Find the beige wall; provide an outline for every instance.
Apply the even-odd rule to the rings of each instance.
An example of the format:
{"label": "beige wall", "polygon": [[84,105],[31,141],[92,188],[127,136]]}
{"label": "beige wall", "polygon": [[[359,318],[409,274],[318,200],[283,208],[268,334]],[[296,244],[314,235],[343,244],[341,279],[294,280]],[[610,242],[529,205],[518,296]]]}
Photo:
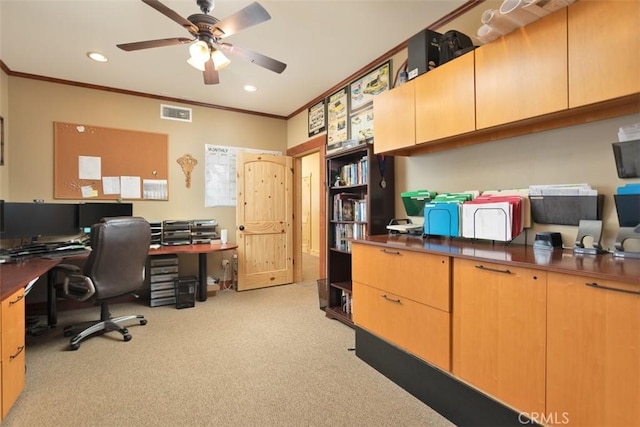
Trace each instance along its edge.
{"label": "beige wall", "polygon": [[[11,112],[11,152],[8,160],[11,165],[9,176],[10,188],[8,198],[12,201],[30,201],[34,199],[53,201],[53,121],[59,121],[107,127],[169,134],[169,191],[170,197],[168,201],[134,201],[134,214],[142,216],[149,220],[211,218],[216,219],[222,228],[233,230],[235,226],[235,209],[227,207],[204,208],[204,156],[205,144],[258,148],[286,152],[286,121],[282,120],[207,108],[186,106],[193,109],[193,121],[189,123],[159,119],[161,101],[152,99],[14,77],[9,77],[9,105]],[[175,160],[187,152],[199,161],[193,172],[191,188],[186,188],[184,174]]]}

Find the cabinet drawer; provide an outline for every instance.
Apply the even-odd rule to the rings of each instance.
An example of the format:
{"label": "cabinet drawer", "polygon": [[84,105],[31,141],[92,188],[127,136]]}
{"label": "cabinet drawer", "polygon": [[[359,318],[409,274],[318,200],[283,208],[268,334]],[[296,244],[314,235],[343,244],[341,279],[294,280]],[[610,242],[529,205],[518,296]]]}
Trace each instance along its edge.
{"label": "cabinet drawer", "polygon": [[358,282],[353,282],[354,309],[353,316],[355,324],[402,348],[412,354],[445,370],[450,371],[450,314],[416,302],[409,299],[368,286]]}
{"label": "cabinet drawer", "polygon": [[20,347],[24,347],[25,343],[25,314],[24,289],[20,289],[3,301],[1,314],[2,318],[2,330],[1,337],[2,361],[7,360],[10,356],[15,354]]}
{"label": "cabinet drawer", "polygon": [[423,253],[387,247],[383,248],[377,246],[354,244],[352,249],[353,265],[353,280],[360,282],[445,311],[450,313],[450,260],[449,256]]}
{"label": "cabinet drawer", "polygon": [[24,388],[25,384],[25,350],[23,345],[22,350],[18,349],[12,354],[13,358],[9,357],[3,360],[1,364],[2,376],[2,391],[1,395],[2,403],[2,419],[6,416]]}

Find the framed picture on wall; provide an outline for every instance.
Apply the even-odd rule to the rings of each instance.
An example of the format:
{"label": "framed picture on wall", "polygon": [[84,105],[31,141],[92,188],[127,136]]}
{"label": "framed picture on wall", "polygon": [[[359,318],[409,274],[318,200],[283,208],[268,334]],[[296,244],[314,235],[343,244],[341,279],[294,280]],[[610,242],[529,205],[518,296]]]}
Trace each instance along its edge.
{"label": "framed picture on wall", "polygon": [[350,124],[351,140],[357,140],[359,144],[365,142],[372,143],[373,141],[373,124],[374,126],[373,108],[368,108],[353,114],[350,118]]}
{"label": "framed picture on wall", "polygon": [[311,137],[316,135],[326,130],[326,122],[325,101],[324,99],[319,102],[308,109],[308,136]]}
{"label": "framed picture on wall", "polygon": [[391,62],[389,60],[370,72],[364,76],[356,80],[349,85],[349,91],[351,111],[356,111],[371,104],[375,95],[382,93],[390,89],[391,81]]}
{"label": "framed picture on wall", "polygon": [[345,87],[330,95],[327,99],[327,151],[334,149],[340,148],[342,143],[348,139],[348,103],[347,88]]}

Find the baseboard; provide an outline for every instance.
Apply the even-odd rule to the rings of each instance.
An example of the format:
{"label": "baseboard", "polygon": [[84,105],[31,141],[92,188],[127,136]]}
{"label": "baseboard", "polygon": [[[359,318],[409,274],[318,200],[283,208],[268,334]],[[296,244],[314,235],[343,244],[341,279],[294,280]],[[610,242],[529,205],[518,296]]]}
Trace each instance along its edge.
{"label": "baseboard", "polygon": [[411,355],[364,330],[356,326],[356,355],[365,362],[420,400],[458,426],[521,426],[525,423],[528,427],[537,425],[519,413],[472,388],[448,374]]}

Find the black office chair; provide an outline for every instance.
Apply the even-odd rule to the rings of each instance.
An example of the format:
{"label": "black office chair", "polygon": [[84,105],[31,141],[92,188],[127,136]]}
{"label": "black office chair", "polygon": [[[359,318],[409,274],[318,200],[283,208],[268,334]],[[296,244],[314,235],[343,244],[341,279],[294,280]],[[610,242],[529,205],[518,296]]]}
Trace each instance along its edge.
{"label": "black office chair", "polygon": [[[134,294],[144,286],[145,269],[151,237],[150,226],[145,219],[137,217],[113,217],[106,218],[91,227],[90,242],[92,250],[82,270],[78,266],[63,264],[55,268],[57,272],[62,272],[64,279],[58,289],[64,297],[79,301],[90,301],[101,306],[100,320],[92,322],[90,326],[75,335],[70,340],[71,350],[77,350],[82,340],[91,336],[103,334],[112,331],[119,331],[123,336],[124,341],[129,341],[131,336],[121,323],[137,318],[142,326],[148,322],[142,315],[133,315],[111,318],[108,305],[108,300],[128,294]],[[79,325],[65,326],[64,336],[73,336],[73,330]]]}

